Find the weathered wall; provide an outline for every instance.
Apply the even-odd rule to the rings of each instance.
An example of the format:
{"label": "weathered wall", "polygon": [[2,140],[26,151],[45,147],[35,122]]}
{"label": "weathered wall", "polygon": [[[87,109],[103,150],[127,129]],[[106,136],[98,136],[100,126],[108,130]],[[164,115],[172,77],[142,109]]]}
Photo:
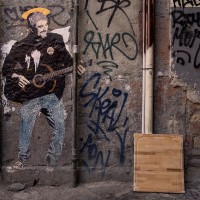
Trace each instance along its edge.
{"label": "weathered wall", "polygon": [[[79,134],[78,139],[79,145],[81,173],[82,180],[95,180],[105,178],[128,180],[132,180],[133,158],[133,132],[140,132],[141,110],[141,70],[142,66],[141,43],[141,2],[137,1],[113,2],[105,1],[81,1],[80,7],[79,24],[79,56],[85,63],[92,58],[92,66],[88,66],[86,72],[78,81],[79,90],[78,93],[78,126]],[[2,56],[6,56],[4,51],[8,41],[13,40],[21,41],[27,34],[27,30],[25,22],[20,16],[27,8],[43,6],[51,10],[49,31],[69,26],[73,23],[69,19],[68,13],[71,7],[71,1],[62,1],[58,2],[50,1],[38,1],[32,2],[19,0],[10,2],[2,1],[3,23],[2,30],[5,32],[1,42],[2,46]],[[8,101],[3,98],[3,104],[4,112],[2,117],[3,121],[2,144],[2,165],[7,166],[17,159],[17,152],[19,124],[19,110],[21,105]],[[29,162],[30,167],[38,166],[38,168],[45,165],[45,156],[49,143],[51,130],[44,116],[41,115],[37,117],[31,142],[31,158]],[[63,98],[67,115],[66,122],[66,136],[62,155],[59,166],[70,166],[71,162],[71,140],[72,136],[71,125],[72,104],[71,97],[71,80],[67,80],[64,98]],[[4,176],[9,181],[13,179],[19,180],[19,175],[11,177],[8,173]],[[38,176],[34,172],[33,177]],[[39,182],[45,184],[45,180]],[[23,176],[28,175],[25,172]]]}
{"label": "weathered wall", "polygon": [[141,26],[140,22],[141,18],[141,1],[135,1],[114,2],[104,1],[92,1],[88,0],[81,3],[80,23],[80,54],[82,59],[93,59],[93,63],[92,67],[88,67],[87,73],[84,77],[80,79],[79,102],[80,102],[78,110],[80,122],[79,126],[80,142],[80,152],[81,162],[83,169],[82,177],[92,179],[95,174],[102,174],[102,178],[115,178],[119,177],[122,180],[131,180],[132,176],[133,156],[133,144],[132,140],[134,132],[140,131],[141,127],[141,70],[142,66],[141,43]]}
{"label": "weathered wall", "polygon": [[181,87],[182,96],[179,102],[183,106],[182,111],[180,115],[183,119],[182,132],[185,136],[185,140],[186,158],[189,164],[193,166],[199,166],[199,129],[199,105],[200,101],[199,88],[199,35],[199,11],[200,1],[177,1],[173,0],[171,3],[171,14],[171,29],[170,33],[171,43],[171,74],[172,80],[171,84],[175,87]]}
{"label": "weathered wall", "polygon": [[199,173],[197,168],[192,168],[199,166],[199,118],[199,81],[198,77],[199,71],[198,65],[199,61],[198,54],[199,38],[198,34],[199,28],[199,19],[198,15],[199,5],[199,1],[187,1],[171,0],[171,2],[158,1],[156,5],[156,14],[155,19],[156,29],[155,40],[156,44],[155,55],[155,68],[156,66],[155,75],[154,102],[154,127],[155,133],[175,133],[184,135],[185,170],[187,181],[191,178],[197,178],[194,172]]}
{"label": "weathered wall", "polygon": [[[118,1],[114,2],[108,1],[87,0],[80,1],[79,26],[79,56],[85,63],[92,58],[92,66],[88,66],[84,75],[78,81],[78,143],[82,182],[107,179],[131,181],[133,172],[133,133],[141,132],[142,86],[142,1],[137,0],[131,1]],[[200,114],[198,68],[193,67],[193,62],[199,63],[198,52],[199,41],[198,32],[199,27],[197,1],[182,1],[172,0],[171,2],[160,0],[155,2],[155,67],[154,102],[154,133],[175,133],[184,135],[186,170],[190,166],[198,167],[200,154],[199,118]],[[70,1],[50,1],[40,0],[31,2],[15,0],[11,1],[1,1],[2,26],[1,33],[2,37],[1,44],[5,44],[12,39],[19,40],[23,38],[26,33],[25,22],[20,19],[20,10],[27,6],[42,6],[51,9],[53,13],[50,17],[50,30],[66,27],[71,24],[67,14],[71,5]],[[17,159],[17,149],[19,114],[19,105],[9,103],[10,111],[2,116],[3,127],[2,138],[2,160],[3,166],[9,165],[12,161]],[[45,154],[50,136],[50,129],[44,117],[40,115],[35,126],[32,142],[32,154],[30,165],[43,166]],[[71,163],[71,118],[72,104],[70,91],[72,82],[68,79],[64,99],[66,111],[68,115],[66,119],[66,138],[60,166],[69,167]],[[173,5],[182,6],[181,15],[192,12],[196,18],[192,17],[188,20],[193,20],[190,25],[195,31],[195,46],[188,47],[188,41],[192,42],[192,36],[185,33],[186,39],[177,36],[176,28],[182,28],[180,23],[174,21],[173,12],[180,9]],[[181,59],[177,53],[180,49],[186,51],[192,56],[190,64],[184,55]],[[49,177],[41,173],[40,177],[46,177],[40,183],[48,183]],[[60,167],[60,173],[68,173],[67,178],[71,177],[69,168],[63,172]],[[10,177],[6,180],[19,179],[18,175]],[[191,169],[190,176],[197,170]],[[186,43],[180,46],[181,39]],[[53,176],[60,177],[59,172]],[[186,4],[191,7],[186,9]]]}

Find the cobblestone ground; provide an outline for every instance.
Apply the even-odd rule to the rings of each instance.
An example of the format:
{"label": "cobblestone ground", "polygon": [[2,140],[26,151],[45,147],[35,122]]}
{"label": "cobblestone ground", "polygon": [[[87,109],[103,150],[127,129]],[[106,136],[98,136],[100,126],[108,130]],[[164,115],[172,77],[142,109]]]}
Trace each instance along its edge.
{"label": "cobblestone ground", "polygon": [[177,194],[155,193],[143,193],[133,192],[132,187],[132,183],[110,182],[95,182],[97,183],[82,184],[75,188],[69,185],[55,186],[42,186],[28,187],[24,190],[19,192],[14,192],[8,191],[8,186],[4,185],[0,185],[0,200],[60,200],[107,200],[105,199],[114,200],[135,200],[133,199],[140,200],[200,200],[200,182],[193,183],[189,183],[189,182],[185,184],[186,188],[186,194]]}

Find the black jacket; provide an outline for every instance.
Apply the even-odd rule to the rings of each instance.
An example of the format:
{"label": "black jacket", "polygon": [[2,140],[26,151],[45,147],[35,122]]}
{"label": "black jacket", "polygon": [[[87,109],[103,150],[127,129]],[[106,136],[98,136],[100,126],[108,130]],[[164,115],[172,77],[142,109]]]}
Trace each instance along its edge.
{"label": "black jacket", "polygon": [[[46,95],[51,93],[55,93],[59,99],[61,98],[64,90],[65,84],[65,75],[60,75],[51,80],[46,82],[44,86],[40,88],[36,87],[32,84],[28,84],[23,91],[18,85],[18,78],[11,78],[12,74],[14,73],[25,76],[30,82],[36,74],[42,74],[44,75],[50,72],[54,72],[68,67],[72,66],[73,60],[69,53],[66,49],[63,40],[62,36],[54,33],[48,33],[47,37],[43,38],[39,37],[34,34],[29,34],[26,38],[21,41],[14,44],[10,52],[7,56],[4,63],[2,71],[4,76],[6,77],[6,84],[4,89],[4,93],[7,98],[12,101],[21,102]],[[34,60],[31,53],[36,50],[40,53],[40,61],[36,70]]]}

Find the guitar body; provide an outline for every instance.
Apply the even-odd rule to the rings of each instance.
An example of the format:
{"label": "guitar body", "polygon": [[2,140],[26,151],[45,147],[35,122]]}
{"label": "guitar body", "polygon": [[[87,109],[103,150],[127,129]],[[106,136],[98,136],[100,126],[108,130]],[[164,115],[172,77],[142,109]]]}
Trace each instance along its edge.
{"label": "guitar body", "polygon": [[[50,73],[53,74],[54,72],[54,71],[49,65],[45,64],[42,64],[39,66],[40,70],[39,68],[39,73],[34,76],[32,80],[33,85],[38,88],[43,88],[45,85],[47,81],[45,79],[45,75],[50,74]],[[56,85],[56,79],[52,79],[51,81],[49,80],[48,79],[48,84],[50,84],[51,89],[49,91],[50,93],[53,92],[54,89]],[[52,81],[52,86],[49,82],[50,82]]]}
{"label": "guitar body", "polygon": [[33,74],[32,69],[27,71],[27,73],[24,77],[30,81],[30,83],[23,90],[18,84],[19,80],[20,79],[16,78],[7,77],[6,80],[4,89],[4,93],[7,99],[16,102],[22,102],[48,94],[53,93],[56,85],[56,79],[49,80],[47,81],[42,78],[46,74],[54,72],[54,70],[50,66],[45,64],[41,64],[37,69],[37,73],[34,77]]}
{"label": "guitar body", "polygon": [[[7,99],[11,101],[23,103],[23,102],[28,100],[46,95],[51,93],[55,93],[56,95],[61,96],[63,91],[59,89],[65,87],[65,75],[72,72],[72,67],[70,67],[64,68],[60,70],[54,71],[52,67],[46,64],[40,64],[37,69],[37,74],[33,75],[35,73],[31,70],[35,70],[33,68],[28,70],[24,77],[30,81],[30,85],[29,83],[23,90],[18,84],[19,80],[20,79],[16,78],[7,77],[4,89],[4,93]],[[92,64],[92,60],[87,61],[89,62],[83,63],[84,68],[85,67],[93,65]],[[61,91],[60,93],[58,92]]]}

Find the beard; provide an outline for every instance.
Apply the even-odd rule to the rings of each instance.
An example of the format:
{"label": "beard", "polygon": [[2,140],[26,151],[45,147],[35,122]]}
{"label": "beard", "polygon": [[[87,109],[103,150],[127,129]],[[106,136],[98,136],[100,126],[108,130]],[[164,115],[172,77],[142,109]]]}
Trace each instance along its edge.
{"label": "beard", "polygon": [[40,33],[40,37],[45,38],[47,35],[47,31],[44,31]]}

